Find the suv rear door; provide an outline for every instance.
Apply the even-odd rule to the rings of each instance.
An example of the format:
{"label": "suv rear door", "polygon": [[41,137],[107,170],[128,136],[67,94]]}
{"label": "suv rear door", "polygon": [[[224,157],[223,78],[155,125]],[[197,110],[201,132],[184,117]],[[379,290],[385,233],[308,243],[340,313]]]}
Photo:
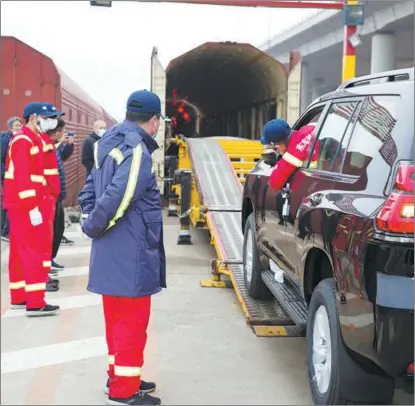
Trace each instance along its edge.
{"label": "suv rear door", "polygon": [[[413,123],[410,129],[406,124],[413,116],[413,111],[402,114],[405,107],[400,94],[370,94],[364,100],[352,133],[342,144],[342,148],[339,152],[338,169],[338,176],[334,185],[335,193],[328,197],[337,208],[339,219],[335,237],[332,242],[335,271],[337,275],[340,296],[345,298],[339,308],[340,323],[344,340],[350,348],[356,350],[375,360],[373,345],[376,333],[373,306],[376,302],[377,282],[377,270],[363,262],[364,254],[369,249],[368,242],[374,234],[374,215],[387,199],[389,182],[393,179],[395,164],[401,159],[413,159]],[[396,262],[403,265],[403,259],[396,257]]]}

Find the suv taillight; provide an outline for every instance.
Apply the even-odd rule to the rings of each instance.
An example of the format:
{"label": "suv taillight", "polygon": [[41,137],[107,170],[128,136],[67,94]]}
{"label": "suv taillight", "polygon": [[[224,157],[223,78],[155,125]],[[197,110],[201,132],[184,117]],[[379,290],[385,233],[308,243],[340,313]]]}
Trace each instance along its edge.
{"label": "suv taillight", "polygon": [[401,163],[398,168],[393,188],[391,193],[378,215],[376,219],[376,224],[379,229],[383,231],[398,233],[414,233],[414,165],[409,163]]}

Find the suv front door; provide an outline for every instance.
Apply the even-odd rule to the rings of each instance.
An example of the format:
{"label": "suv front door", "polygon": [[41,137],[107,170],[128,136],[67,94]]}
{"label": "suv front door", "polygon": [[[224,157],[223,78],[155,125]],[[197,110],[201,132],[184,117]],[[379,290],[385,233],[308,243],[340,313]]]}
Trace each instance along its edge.
{"label": "suv front door", "polygon": [[[316,129],[317,139],[306,167],[300,169],[294,173],[290,180],[290,200],[289,215],[286,223],[287,249],[287,257],[294,274],[294,280],[297,282],[303,279],[304,261],[306,257],[305,253],[315,245],[314,236],[317,235],[325,237],[329,240],[332,231],[331,222],[334,221],[332,205],[325,196],[332,191],[338,172],[332,168],[337,168],[337,160],[341,158],[338,153],[341,148],[343,137],[347,138],[353,129],[353,123],[357,114],[360,100],[346,100],[342,99],[331,103],[327,108],[327,112],[321,125]],[[317,161],[310,165],[313,152]],[[301,120],[298,125],[303,126]]]}
{"label": "suv front door", "polygon": [[[293,271],[294,269],[287,255],[287,232],[286,227],[287,217],[283,217],[283,208],[285,201],[281,190],[270,188],[268,183],[265,192],[264,204],[265,216],[264,222],[266,226],[264,234],[265,235],[267,255],[279,266],[287,272]],[[312,123],[318,123],[323,115],[326,103],[320,103],[307,111],[300,119],[301,126]],[[300,126],[295,126],[294,129],[300,128]],[[305,164],[309,163],[305,160]]]}

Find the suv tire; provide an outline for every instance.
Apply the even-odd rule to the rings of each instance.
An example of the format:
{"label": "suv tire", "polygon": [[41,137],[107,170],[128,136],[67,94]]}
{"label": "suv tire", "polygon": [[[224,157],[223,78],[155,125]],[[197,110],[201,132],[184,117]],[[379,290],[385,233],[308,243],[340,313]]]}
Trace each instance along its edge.
{"label": "suv tire", "polygon": [[314,404],[317,405],[339,405],[348,403],[345,399],[341,399],[340,390],[340,379],[338,368],[339,362],[338,358],[340,353],[339,346],[343,344],[340,334],[336,300],[334,294],[334,286],[333,279],[324,279],[317,286],[314,291],[309,305],[306,334],[307,368],[310,388]]}
{"label": "suv tire", "polygon": [[247,289],[249,296],[254,299],[263,300],[269,300],[273,298],[272,294],[264,283],[261,275],[263,270],[259,259],[256,238],[254,215],[252,212],[247,219],[244,232],[243,253],[243,268],[245,285]]}

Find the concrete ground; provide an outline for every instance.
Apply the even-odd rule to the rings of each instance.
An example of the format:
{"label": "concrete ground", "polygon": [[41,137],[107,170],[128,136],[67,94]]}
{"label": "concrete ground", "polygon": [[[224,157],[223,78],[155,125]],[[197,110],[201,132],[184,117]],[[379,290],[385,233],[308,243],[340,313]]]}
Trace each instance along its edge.
{"label": "concrete ground", "polygon": [[[157,394],[165,405],[225,405],[229,404],[250,405],[302,405],[311,404],[306,374],[304,338],[257,338],[247,326],[233,290],[223,289],[204,289],[199,287],[200,278],[209,278],[210,260],[214,256],[206,232],[192,231],[193,246],[176,246],[178,231],[177,219],[167,218],[165,224],[165,240],[168,263],[168,289],[155,296],[144,370],[144,379],[158,382]],[[98,405],[106,403],[103,389],[106,379],[106,355],[101,298],[86,291],[89,256],[89,242],[82,239],[78,225],[72,225],[64,235],[76,241],[74,247],[62,247],[57,261],[67,267],[60,273],[61,291],[48,295],[50,303],[60,304],[62,309],[59,316],[41,319],[27,319],[21,311],[8,310],[7,246],[2,247],[1,288],[2,319],[1,330],[1,405]]]}

